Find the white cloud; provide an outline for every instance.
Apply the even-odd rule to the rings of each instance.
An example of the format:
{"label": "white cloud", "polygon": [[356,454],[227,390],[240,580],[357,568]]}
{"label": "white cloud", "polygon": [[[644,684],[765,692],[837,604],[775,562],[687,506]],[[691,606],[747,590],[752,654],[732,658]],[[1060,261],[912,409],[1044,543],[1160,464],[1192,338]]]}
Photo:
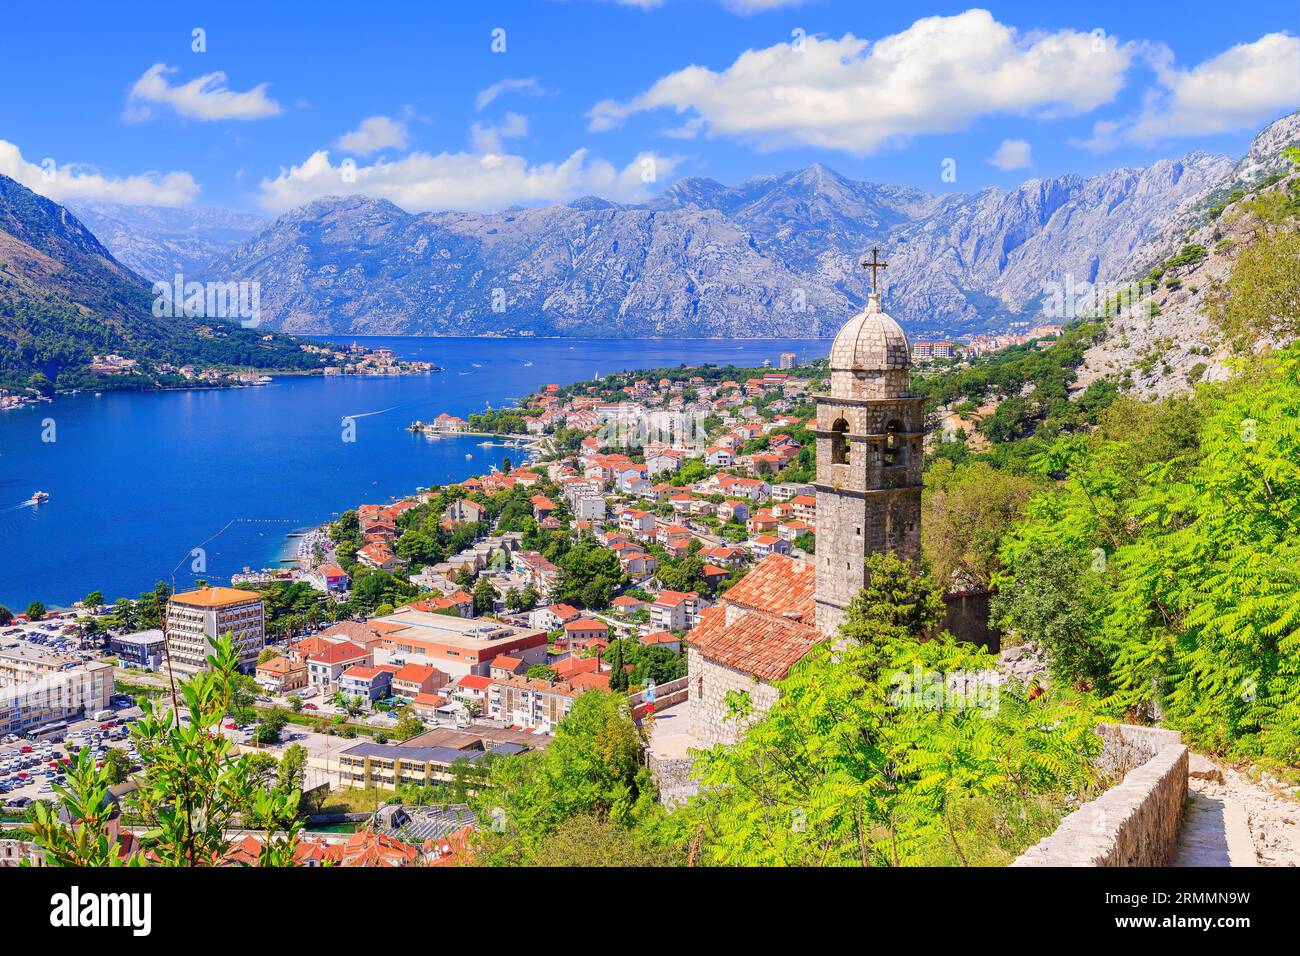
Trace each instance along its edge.
{"label": "white cloud", "polygon": [[345,152],[361,155],[367,155],[386,148],[404,149],[407,144],[407,128],[405,123],[383,116],[372,116],[363,120],[357,129],[344,134],[337,142],[337,147]]}
{"label": "white cloud", "polygon": [[133,86],[129,95],[125,116],[130,122],[152,118],[155,106],[170,106],[178,115],[205,121],[230,119],[249,120],[275,116],[281,112],[281,106],[265,94],[268,84],[263,83],[246,92],[237,92],[226,88],[226,74],[219,71],[198,77],[182,85],[172,86],[166,76],[178,72],[178,68],[156,63],[147,70]]}
{"label": "white cloud", "polygon": [[506,139],[525,137],[528,131],[528,122],[526,117],[512,112],[507,112],[505,119],[502,123],[496,125],[475,123],[471,127],[471,135],[476,151],[483,153],[498,153],[502,151],[502,141]]}
{"label": "white cloud", "polygon": [[476,96],[476,109],[480,110],[484,109],[504,93],[522,93],[535,96],[544,95],[546,91],[535,77],[513,78],[503,80],[479,91]]}
{"label": "white cloud", "polygon": [[328,151],[317,151],[301,164],[282,170],[276,178],[261,181],[260,201],[265,208],[278,213],[326,196],[359,195],[386,199],[411,212],[451,209],[483,212],[510,206],[562,202],[590,194],[631,202],[648,199],[653,182],[669,180],[677,160],[644,152],[621,170],[605,160],[591,157],[584,148],[558,163],[531,163],[518,155],[466,152],[433,154],[414,152],[397,161],[353,166],[331,163]]}
{"label": "white cloud", "polygon": [[1032,153],[1030,144],[1026,141],[1021,139],[1011,140],[1003,140],[993,155],[987,158],[987,162],[1004,171],[1026,168],[1032,164]]}
{"label": "white cloud", "polygon": [[186,206],[194,202],[201,189],[189,172],[158,173],[153,171],[123,178],[106,177],[88,165],[75,163],[59,166],[53,163],[31,163],[24,159],[18,146],[0,139],[0,172],[36,192],[60,203],[72,200],[94,200],[129,205]]}
{"label": "white cloud", "polygon": [[1133,50],[1111,38],[1071,30],[1023,35],[994,19],[987,11],[975,9],[955,16],[922,18],[903,31],[872,42],[847,34],[837,40],[814,37],[746,52],[722,72],[694,65],[668,75],[629,102],[603,101],[588,113],[591,131],[614,128],[635,113],[662,108],[691,113],[706,122],[709,134],[741,137],[767,148],[805,144],[865,155],[892,141],[914,135],[962,130],[978,117],[997,113],[1049,116],[1086,112],[1113,100],[1122,87]]}
{"label": "white cloud", "polygon": [[1095,123],[1091,138],[1075,144],[1096,151],[1111,149],[1127,142],[1148,146],[1182,136],[1207,135],[1252,128],[1300,105],[1300,38],[1286,33],[1270,33],[1251,43],[1238,44],[1188,70],[1176,68],[1171,50],[1159,45],[1145,50],[1156,72],[1157,85],[1146,93],[1141,111],[1134,117]]}

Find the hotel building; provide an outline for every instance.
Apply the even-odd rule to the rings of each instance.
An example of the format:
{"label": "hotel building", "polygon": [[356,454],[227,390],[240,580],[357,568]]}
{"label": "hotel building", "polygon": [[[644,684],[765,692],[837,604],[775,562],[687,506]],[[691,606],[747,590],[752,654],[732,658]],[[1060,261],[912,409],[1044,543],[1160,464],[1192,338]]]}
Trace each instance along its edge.
{"label": "hotel building", "polygon": [[252,670],[264,645],[264,610],[262,598],[255,592],[225,587],[211,587],[174,595],[167,606],[166,638],[172,665],[180,668],[203,669],[216,640],[228,633],[232,635],[242,670]]}

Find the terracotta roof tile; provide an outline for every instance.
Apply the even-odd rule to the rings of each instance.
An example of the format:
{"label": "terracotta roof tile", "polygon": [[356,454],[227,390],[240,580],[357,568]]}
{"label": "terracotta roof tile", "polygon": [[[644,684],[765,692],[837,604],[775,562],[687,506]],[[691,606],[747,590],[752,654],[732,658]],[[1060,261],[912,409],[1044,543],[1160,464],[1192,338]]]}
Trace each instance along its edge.
{"label": "terracotta roof tile", "polygon": [[727,603],[780,616],[798,613],[802,622],[812,625],[815,617],[815,605],[813,599],[815,587],[815,570],[812,564],[781,555],[770,555],[760,562],[724,595]]}
{"label": "terracotta roof tile", "polygon": [[688,633],[688,641],[707,658],[769,682],[784,678],[792,666],[805,656],[822,637],[815,627],[793,620],[758,612],[749,612],[730,625],[726,625],[726,608],[714,607],[701,614],[701,624]]}

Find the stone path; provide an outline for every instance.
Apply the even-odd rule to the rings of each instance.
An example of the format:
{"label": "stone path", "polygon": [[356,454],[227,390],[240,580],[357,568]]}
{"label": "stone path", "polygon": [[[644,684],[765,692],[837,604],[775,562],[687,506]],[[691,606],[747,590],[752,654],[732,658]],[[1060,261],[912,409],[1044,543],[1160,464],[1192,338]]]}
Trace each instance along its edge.
{"label": "stone path", "polygon": [[1182,867],[1271,866],[1300,866],[1300,804],[1249,779],[1232,769],[1220,766],[1200,755],[1192,754],[1189,770],[1189,803],[1179,835],[1179,841],[1173,865]]}

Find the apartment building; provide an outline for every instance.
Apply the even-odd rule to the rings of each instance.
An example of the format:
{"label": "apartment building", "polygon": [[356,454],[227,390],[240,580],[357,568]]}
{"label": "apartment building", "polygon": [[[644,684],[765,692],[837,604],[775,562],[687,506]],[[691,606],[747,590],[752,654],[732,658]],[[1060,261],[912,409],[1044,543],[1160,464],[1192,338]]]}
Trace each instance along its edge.
{"label": "apartment building", "polygon": [[338,684],[340,693],[349,698],[358,698],[369,705],[390,694],[393,677],[398,668],[388,665],[371,666],[357,663],[341,673]]}
{"label": "apartment building", "polygon": [[697,592],[677,592],[665,590],[659,593],[650,607],[650,624],[657,629],[669,631],[679,631],[686,630],[698,622],[699,604],[699,597]]}
{"label": "apartment building", "polygon": [[501,653],[517,657],[531,665],[546,663],[547,632],[543,630],[505,624],[489,618],[467,619],[413,609],[409,606],[370,623],[383,627],[384,635],[374,663],[389,663],[399,667],[412,663],[430,665],[453,680],[468,675],[488,676],[491,661]]}
{"label": "apartment building", "polygon": [[165,636],[161,629],[152,629],[134,633],[110,637],[109,651],[118,657],[122,666],[154,671],[160,669],[165,656]]}
{"label": "apartment building", "polygon": [[257,665],[255,675],[256,682],[267,691],[272,694],[288,692],[306,687],[308,679],[308,666],[305,662],[291,660],[287,657],[277,656]]}
{"label": "apartment building", "polygon": [[110,707],[115,685],[112,664],[97,661],[82,663],[77,659],[20,644],[0,651],[0,733],[22,733],[58,721],[82,717]]}
{"label": "apartment building", "polygon": [[395,744],[359,743],[342,752],[338,759],[339,780],[346,786],[361,788],[379,787],[393,789],[402,784],[429,785],[454,779],[454,764],[460,761],[475,763],[487,755],[514,756],[533,748],[544,747],[549,740],[514,731],[486,728],[472,733],[444,728],[430,731],[404,742]]}
{"label": "apartment building", "polygon": [[570,683],[555,682],[518,676],[496,678],[488,688],[486,712],[490,718],[509,722],[513,726],[549,734],[569,712],[574,702],[583,691]]}
{"label": "apartment building", "polygon": [[308,680],[311,687],[319,688],[328,694],[337,689],[336,685],[345,671],[354,666],[373,666],[374,659],[371,651],[350,642],[345,641],[337,644],[331,644],[306,656],[308,671]]}
{"label": "apartment building", "polygon": [[257,659],[264,646],[264,606],[261,596],[254,592],[226,587],[211,587],[173,595],[168,604],[165,634],[172,665],[183,668],[203,669],[217,639],[229,633],[233,637],[241,669],[248,671],[255,669]]}

